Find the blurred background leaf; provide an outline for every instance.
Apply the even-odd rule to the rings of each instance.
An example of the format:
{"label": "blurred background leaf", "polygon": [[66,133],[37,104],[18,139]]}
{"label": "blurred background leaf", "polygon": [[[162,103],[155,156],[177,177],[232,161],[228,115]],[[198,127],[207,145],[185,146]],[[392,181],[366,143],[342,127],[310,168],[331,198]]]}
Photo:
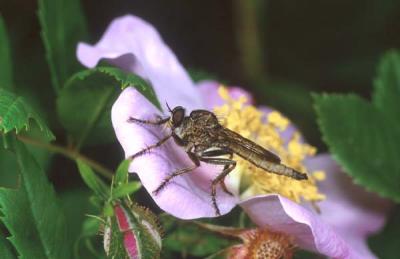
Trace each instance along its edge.
{"label": "blurred background leaf", "polygon": [[13,85],[12,74],[12,69],[11,50],[9,46],[9,41],[5,24],[3,19],[1,15],[0,16],[0,88],[11,89]]}
{"label": "blurred background leaf", "polygon": [[13,252],[12,248],[9,242],[5,237],[1,236],[0,237],[0,255],[5,259],[16,259],[17,257]]}
{"label": "blurred background leaf", "polygon": [[[69,246],[69,250],[73,252],[75,244],[79,239],[84,221],[89,217],[86,215],[90,214],[94,215],[100,212],[94,206],[90,204],[89,200],[89,196],[91,195],[90,191],[82,188],[73,188],[60,194],[61,205],[65,214],[67,229],[68,234],[70,243]],[[99,233],[99,228],[97,228],[95,234],[95,235]],[[84,258],[89,258],[87,257],[81,257]]]}
{"label": "blurred background leaf", "polygon": [[46,48],[46,55],[50,70],[51,73],[54,90],[58,93],[64,83],[70,75],[77,71],[79,67],[77,60],[71,57],[75,57],[75,51],[78,41],[82,41],[87,39],[87,34],[86,23],[81,8],[79,0],[39,0],[39,9],[38,14],[42,30],[41,33],[45,48]]}

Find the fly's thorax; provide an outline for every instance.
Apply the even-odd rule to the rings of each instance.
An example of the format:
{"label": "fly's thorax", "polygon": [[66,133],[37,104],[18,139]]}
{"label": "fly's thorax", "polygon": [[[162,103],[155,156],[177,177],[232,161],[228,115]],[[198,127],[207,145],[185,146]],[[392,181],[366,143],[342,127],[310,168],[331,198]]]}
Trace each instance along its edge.
{"label": "fly's thorax", "polygon": [[190,129],[190,121],[186,118],[185,118],[179,127],[174,128],[173,130],[174,132],[179,138],[184,139],[185,139]]}

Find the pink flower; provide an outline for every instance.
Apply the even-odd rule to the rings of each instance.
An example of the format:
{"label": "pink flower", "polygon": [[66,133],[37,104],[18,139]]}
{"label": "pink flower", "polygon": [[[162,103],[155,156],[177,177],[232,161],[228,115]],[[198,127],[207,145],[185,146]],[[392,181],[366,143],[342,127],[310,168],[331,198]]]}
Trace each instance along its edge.
{"label": "pink flower", "polygon": [[[293,237],[299,246],[334,258],[374,258],[365,243],[366,236],[379,230],[384,223],[384,210],[387,206],[385,201],[365,192],[351,183],[327,154],[307,160],[307,167],[311,169],[323,169],[326,173],[327,179],[320,187],[327,196],[327,200],[319,203],[322,212],[319,216],[311,210],[279,195],[266,195],[254,197],[241,201],[237,195],[231,196],[222,191],[219,186],[217,190],[217,201],[221,214],[227,214],[236,204],[240,204],[257,225],[286,233]],[[206,108],[210,109],[223,103],[217,92],[217,84],[213,82],[203,82],[196,85],[192,81],[183,67],[152,26],[138,17],[128,15],[114,20],[98,43],[92,46],[82,43],[78,45],[77,55],[81,63],[88,67],[94,67],[102,58],[126,71],[138,74],[151,83],[164,110],[166,101],[172,108],[179,105],[186,108],[187,115],[193,109]],[[187,219],[216,216],[210,198],[210,182],[221,169],[204,164],[193,172],[174,178],[168,186],[156,195],[151,194],[168,175],[177,170],[192,165],[184,151],[171,140],[148,154],[136,158],[131,164],[129,170],[138,174],[143,184],[160,208],[177,217]],[[125,152],[125,156],[129,157],[146,147],[159,141],[167,133],[158,127],[145,126],[126,122],[130,117],[155,120],[156,115],[168,116],[159,111],[132,86],[122,92],[112,108],[112,121],[117,137]],[[250,101],[250,95],[239,88],[229,88],[232,97],[246,95]],[[374,199],[376,206],[364,206],[363,200],[355,197]],[[289,139],[294,132],[293,126],[289,126],[282,139]],[[238,194],[238,185],[229,184],[231,193]],[[232,184],[236,180],[230,174],[225,181]]]}

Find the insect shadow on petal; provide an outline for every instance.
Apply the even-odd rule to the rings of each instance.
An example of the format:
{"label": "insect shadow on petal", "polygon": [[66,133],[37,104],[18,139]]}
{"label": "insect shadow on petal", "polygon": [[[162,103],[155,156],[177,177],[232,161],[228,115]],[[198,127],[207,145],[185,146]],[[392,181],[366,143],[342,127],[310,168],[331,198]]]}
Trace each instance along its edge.
{"label": "insect shadow on petal", "polygon": [[156,143],[145,148],[130,157],[132,160],[164,144],[172,137],[176,144],[184,149],[194,165],[180,169],[167,176],[153,192],[156,196],[174,177],[188,173],[200,166],[200,162],[204,162],[210,164],[224,166],[222,170],[211,183],[211,199],[216,215],[220,215],[220,211],[217,204],[216,195],[216,189],[219,184],[224,192],[232,195],[225,185],[224,180],[227,175],[235,168],[236,162],[233,158],[233,153],[250,162],[256,166],[274,174],[283,175],[298,180],[304,180],[308,179],[307,174],[299,172],[282,164],[279,157],[250,140],[241,136],[241,135],[222,126],[219,122],[215,114],[206,110],[194,110],[186,117],[184,107],[178,106],[171,110],[167,103],[167,106],[171,115],[165,118],[160,117],[156,120],[143,120],[131,117],[127,121],[130,123],[137,123],[158,126],[167,125],[171,132]]}

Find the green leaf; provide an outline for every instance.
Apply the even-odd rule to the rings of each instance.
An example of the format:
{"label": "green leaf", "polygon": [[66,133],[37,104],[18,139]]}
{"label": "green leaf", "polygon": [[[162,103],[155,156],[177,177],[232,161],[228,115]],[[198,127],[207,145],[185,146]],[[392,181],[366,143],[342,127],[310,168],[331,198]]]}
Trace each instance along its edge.
{"label": "green leaf", "polygon": [[393,51],[389,51],[383,58],[379,66],[378,71],[378,76],[374,82],[374,88],[373,103],[376,108],[380,110],[393,119],[393,122],[398,123],[397,127],[399,127],[400,119],[399,121],[400,109],[399,101],[400,93],[400,53]]}
{"label": "green leaf", "polygon": [[37,113],[33,110],[31,106],[27,104],[24,98],[18,96],[4,89],[0,89],[0,132],[5,134],[14,129],[15,129],[17,133],[24,129],[29,130],[29,124],[30,118],[34,120],[40,129],[49,140],[54,139],[54,136]]}
{"label": "green leaf", "polygon": [[7,34],[4,22],[2,16],[0,16],[0,88],[11,89],[13,85],[12,74],[12,68],[11,51]]}
{"label": "green leaf", "polygon": [[9,239],[19,253],[21,258],[70,258],[69,243],[67,236],[66,225],[64,215],[60,207],[53,188],[46,178],[45,174],[23,144],[16,141],[12,144],[16,154],[18,166],[22,176],[21,185],[17,190],[0,188],[0,203],[2,216],[1,220],[7,228],[11,235]]}
{"label": "green leaf", "polygon": [[168,215],[164,214],[161,218],[166,234],[166,236],[163,241],[163,245],[165,249],[183,254],[187,254],[198,257],[204,257],[213,254],[230,246],[233,242],[209,231],[205,231],[205,230],[192,223],[180,221]]}
{"label": "green leaf", "polygon": [[128,169],[131,162],[131,160],[129,159],[125,159],[127,160],[122,161],[118,167],[116,172],[115,175],[114,182],[115,186],[119,186],[121,184],[127,183],[128,179]]}
{"label": "green leaf", "polygon": [[136,181],[132,181],[132,182],[127,183],[119,186],[114,189],[112,195],[113,199],[121,198],[125,196],[127,196],[139,190],[141,187],[142,186],[140,182]]}
{"label": "green leaf", "polygon": [[395,100],[400,98],[400,92],[398,88],[400,84],[399,69],[399,54],[389,53],[382,61],[376,83],[372,104],[355,95],[314,95],[315,106],[319,120],[319,124],[325,141],[334,157],[354,179],[355,182],[364,186],[368,189],[377,192],[383,196],[391,198],[400,202],[400,163],[398,163],[398,154],[400,154],[400,147],[397,142],[400,138],[400,129],[398,108],[395,104]]}
{"label": "green leaf", "polygon": [[92,193],[86,189],[77,189],[73,188],[75,189],[70,189],[60,194],[61,204],[65,212],[68,227],[67,229],[69,238],[72,242],[70,245],[70,250],[72,251],[76,241],[80,236],[83,224],[83,223],[87,217],[86,215],[95,213],[94,209],[89,202],[89,195]]}
{"label": "green leaf", "polygon": [[42,37],[46,51],[46,54],[52,78],[53,87],[57,93],[61,88],[62,85],[70,75],[72,75],[79,67],[75,53],[78,41],[85,40],[87,33],[86,23],[82,12],[79,0],[39,0],[39,10],[38,14],[42,30]]}
{"label": "green leaf", "polygon": [[[16,188],[18,186],[19,178],[17,172],[18,172],[15,155],[11,152],[8,150],[4,149],[0,146],[0,187]],[[1,140],[0,143],[2,142]]]}
{"label": "green leaf", "polygon": [[85,70],[77,73],[69,79],[57,100],[57,110],[62,124],[65,128],[77,141],[77,148],[85,144],[89,145],[107,143],[111,142],[115,140],[115,135],[112,129],[111,120],[111,108],[113,104],[120,92],[120,89],[129,86],[133,86],[156,106],[160,108],[160,106],[152,87],[141,78],[133,74],[126,73],[116,68],[110,67],[100,67],[93,69]]}
{"label": "green leaf", "polygon": [[80,237],[76,241],[74,248],[74,254],[75,258],[104,258],[104,252],[103,243],[99,236],[100,230],[104,225],[102,219],[95,217],[89,216],[85,218],[82,225]]}
{"label": "green leaf", "polygon": [[[10,245],[8,240],[2,236],[0,235],[0,254],[2,257],[0,258],[7,259],[15,259],[17,258],[12,251],[12,249]],[[0,233],[1,234],[1,231]]]}
{"label": "green leaf", "polygon": [[114,199],[121,198],[125,196],[129,195],[135,192],[141,188],[141,183],[136,181],[128,182],[128,169],[131,162],[131,159],[127,159],[120,163],[118,167],[113,180],[113,185],[112,198]]}
{"label": "green leaf", "polygon": [[80,174],[86,184],[97,196],[103,198],[101,199],[107,200],[109,197],[109,191],[107,186],[94,172],[87,164],[82,161],[78,159],[79,160],[76,160]]}
{"label": "green leaf", "polygon": [[378,70],[378,75],[374,82],[373,102],[370,103],[355,95],[315,95],[314,99],[320,127],[325,141],[334,157],[354,179],[355,182],[364,186],[369,190],[377,192],[383,196],[391,198],[400,202],[400,165],[397,161],[400,148],[396,141],[400,138],[400,121],[398,115],[400,111],[397,101],[400,97],[400,55],[392,50],[383,57]]}

